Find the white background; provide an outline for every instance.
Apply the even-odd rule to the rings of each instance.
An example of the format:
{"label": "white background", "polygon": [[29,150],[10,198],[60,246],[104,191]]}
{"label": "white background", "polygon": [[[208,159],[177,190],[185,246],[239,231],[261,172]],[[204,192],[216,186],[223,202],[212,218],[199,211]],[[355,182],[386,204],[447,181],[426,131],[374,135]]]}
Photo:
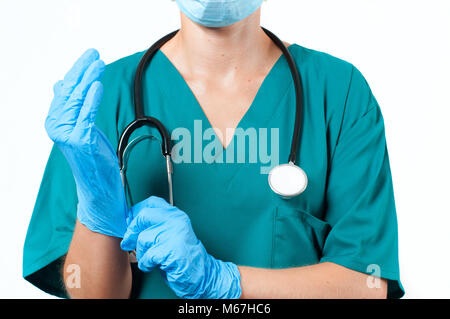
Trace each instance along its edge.
{"label": "white background", "polygon": [[[368,80],[382,108],[384,116],[398,213],[401,277],[408,298],[450,298],[450,248],[450,207],[449,203],[450,159],[450,0],[313,0],[268,0],[263,7],[263,25],[269,28],[286,41],[326,52],[349,61],[358,67]],[[27,0],[0,0],[0,131],[1,143],[0,166],[0,298],[40,298],[49,296],[30,285],[21,277],[22,249],[27,228],[51,145],[44,129],[44,122],[52,96],[52,84],[62,77],[85,48],[94,47],[98,49],[106,63],[145,49],[162,35],[178,27],[178,14],[176,4],[168,0]]]}

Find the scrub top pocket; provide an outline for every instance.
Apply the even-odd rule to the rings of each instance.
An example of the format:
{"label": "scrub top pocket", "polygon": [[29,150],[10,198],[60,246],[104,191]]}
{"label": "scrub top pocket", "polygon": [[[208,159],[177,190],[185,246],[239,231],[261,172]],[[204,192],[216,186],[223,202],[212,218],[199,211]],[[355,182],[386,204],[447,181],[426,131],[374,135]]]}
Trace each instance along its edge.
{"label": "scrub top pocket", "polygon": [[331,228],[329,224],[302,210],[282,205],[275,208],[274,212],[271,268],[281,268],[296,267],[319,263],[321,255],[326,238]]}

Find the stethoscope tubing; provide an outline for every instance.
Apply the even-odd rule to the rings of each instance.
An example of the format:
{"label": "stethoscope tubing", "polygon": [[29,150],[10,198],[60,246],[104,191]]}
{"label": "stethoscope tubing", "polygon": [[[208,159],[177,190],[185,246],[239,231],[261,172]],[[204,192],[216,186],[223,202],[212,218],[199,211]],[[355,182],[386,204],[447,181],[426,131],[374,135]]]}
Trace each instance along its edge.
{"label": "stethoscope tubing", "polygon": [[300,145],[301,130],[302,126],[301,120],[303,119],[303,88],[302,81],[295,62],[289,50],[279,38],[274,34],[270,31],[262,27],[263,30],[280,49],[285,57],[291,72],[292,77],[293,79],[296,96],[296,110],[294,128],[292,138],[290,154],[288,159],[288,163],[295,164],[297,159],[297,151]]}
{"label": "stethoscope tubing", "polygon": [[[118,147],[117,153],[119,165],[124,183],[126,183],[123,170],[124,166],[124,156],[130,137],[135,130],[143,126],[154,127],[157,129],[162,138],[161,146],[163,155],[166,160],[169,189],[170,204],[173,204],[172,180],[173,169],[171,159],[171,151],[172,147],[170,134],[162,122],[153,117],[145,116],[144,110],[143,85],[143,78],[146,68],[156,53],[160,48],[177,34],[180,30],[176,30],[163,37],[152,45],[145,53],[141,59],[136,70],[134,81],[134,97],[135,119],[124,130],[120,137]],[[295,120],[290,152],[288,160],[290,164],[295,165],[297,158],[297,151],[300,147],[300,143],[303,115],[303,88],[302,81],[295,62],[289,50],[277,36],[268,30],[262,27],[262,29],[281,50],[288,64],[293,79],[296,98],[296,103]]]}
{"label": "stethoscope tubing", "polygon": [[143,88],[142,86],[144,73],[147,66],[153,57],[160,48],[177,34],[180,30],[177,30],[170,33],[159,40],[150,47],[146,52],[140,61],[135,74],[134,85],[134,94],[135,114],[135,118],[137,119],[145,117],[144,113],[143,98]]}

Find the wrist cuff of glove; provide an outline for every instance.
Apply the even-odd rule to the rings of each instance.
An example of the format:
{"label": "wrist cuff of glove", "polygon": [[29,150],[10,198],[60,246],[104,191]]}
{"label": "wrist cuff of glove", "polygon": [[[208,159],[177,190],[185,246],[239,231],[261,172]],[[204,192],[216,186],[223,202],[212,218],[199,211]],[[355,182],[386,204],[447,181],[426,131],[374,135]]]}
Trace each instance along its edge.
{"label": "wrist cuff of glove", "polygon": [[108,236],[112,237],[123,238],[126,230],[126,225],[125,221],[119,225],[110,225],[106,223],[96,219],[92,218],[92,214],[94,217],[96,213],[88,212],[79,206],[78,208],[77,215],[79,222],[93,232],[99,233]]}
{"label": "wrist cuff of glove", "polygon": [[230,286],[228,292],[228,294],[223,298],[226,299],[238,299],[240,298],[242,294],[241,281],[241,277],[240,272],[238,268],[238,266],[233,263],[229,262],[225,263],[224,263],[229,270],[231,279],[230,282]]}
{"label": "wrist cuff of glove", "polygon": [[200,298],[217,299],[239,299],[242,293],[241,286],[241,278],[240,273],[238,267],[234,263],[228,262],[224,262],[211,257],[211,262],[213,265],[210,269],[211,274],[210,275],[209,286],[206,290],[210,292],[205,296]]}

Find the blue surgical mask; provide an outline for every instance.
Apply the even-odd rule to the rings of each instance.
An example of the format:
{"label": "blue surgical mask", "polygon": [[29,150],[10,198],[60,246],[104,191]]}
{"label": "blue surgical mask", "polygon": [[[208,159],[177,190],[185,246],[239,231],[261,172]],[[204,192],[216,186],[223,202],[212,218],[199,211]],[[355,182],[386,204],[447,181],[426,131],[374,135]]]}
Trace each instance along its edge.
{"label": "blue surgical mask", "polygon": [[223,27],[231,25],[246,18],[256,11],[262,4],[263,0],[176,0],[180,9],[189,19],[201,25],[208,27]]}

